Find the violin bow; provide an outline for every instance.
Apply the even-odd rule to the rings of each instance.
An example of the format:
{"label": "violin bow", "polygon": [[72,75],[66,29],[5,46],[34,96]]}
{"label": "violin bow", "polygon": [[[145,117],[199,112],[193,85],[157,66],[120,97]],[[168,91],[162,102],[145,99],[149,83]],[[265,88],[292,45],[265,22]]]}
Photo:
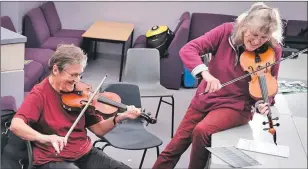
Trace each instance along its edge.
{"label": "violin bow", "polygon": [[[280,62],[293,57],[299,54],[306,52],[308,49],[307,47],[306,49],[304,49],[295,53],[293,53],[293,54],[289,56],[279,60],[273,63],[263,67],[254,71],[250,73],[248,73],[244,75],[239,77],[227,82],[222,84],[221,87],[221,88],[233,83],[240,80],[245,78],[259,71],[269,67],[275,65]],[[199,95],[207,94],[209,92],[202,92],[204,93],[200,93]]]}
{"label": "violin bow", "polygon": [[107,75],[105,75],[105,76],[97,87],[93,94],[91,96],[89,100],[82,110],[81,112],[71,127],[65,137],[66,142],[72,131],[75,127],[79,121],[80,119],[83,115],[88,107],[92,101],[94,97],[97,93],[107,77]]}

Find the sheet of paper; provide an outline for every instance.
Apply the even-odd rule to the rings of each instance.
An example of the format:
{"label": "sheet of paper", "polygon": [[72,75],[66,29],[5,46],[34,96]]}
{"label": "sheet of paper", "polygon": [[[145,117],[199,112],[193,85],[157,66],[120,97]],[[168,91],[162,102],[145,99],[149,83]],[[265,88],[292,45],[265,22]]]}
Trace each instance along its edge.
{"label": "sheet of paper", "polygon": [[237,148],[244,150],[250,151],[267,154],[277,156],[288,158],[289,156],[289,147],[287,146],[280,145],[276,145],[273,143],[262,142],[255,140],[249,140],[240,138],[240,139],[237,145]]}
{"label": "sheet of paper", "polygon": [[206,147],[206,149],[210,151],[213,154],[222,160],[227,163],[231,166],[235,168],[239,168],[252,166],[261,165],[260,163],[243,152],[235,147],[213,147],[215,148]]}

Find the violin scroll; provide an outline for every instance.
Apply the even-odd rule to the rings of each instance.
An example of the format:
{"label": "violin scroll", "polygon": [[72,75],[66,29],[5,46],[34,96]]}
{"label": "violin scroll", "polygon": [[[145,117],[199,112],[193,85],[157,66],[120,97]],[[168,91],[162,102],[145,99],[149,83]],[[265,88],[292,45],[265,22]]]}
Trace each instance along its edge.
{"label": "violin scroll", "polygon": [[151,115],[151,113],[150,112],[146,113],[145,114],[145,109],[144,108],[140,116],[147,121],[147,126],[150,122],[150,124],[156,124],[157,120],[154,118],[150,117]]}

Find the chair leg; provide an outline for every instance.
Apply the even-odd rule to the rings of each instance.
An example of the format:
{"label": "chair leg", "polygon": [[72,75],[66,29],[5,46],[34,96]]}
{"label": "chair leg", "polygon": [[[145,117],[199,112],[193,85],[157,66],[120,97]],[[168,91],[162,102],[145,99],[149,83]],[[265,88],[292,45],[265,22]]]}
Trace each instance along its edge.
{"label": "chair leg", "polygon": [[160,153],[159,150],[159,146],[156,147],[157,153],[157,157],[158,157]]}
{"label": "chair leg", "polygon": [[140,165],[139,164],[139,169],[141,169],[143,164],[144,160],[147,150],[148,149],[145,149],[142,157]]}
{"label": "chair leg", "polygon": [[173,138],[174,128],[174,98],[173,96],[169,96],[171,97],[171,103],[166,101],[161,98],[163,97],[160,97],[160,99],[157,111],[155,118],[157,119],[158,114],[161,104],[161,102],[166,103],[166,104],[171,105],[172,109],[172,110],[171,114],[172,113],[171,117],[172,115],[171,120],[171,138]]}
{"label": "chair leg", "polygon": [[155,117],[157,119],[160,108],[162,100],[162,97],[160,97],[160,98],[157,110]]}

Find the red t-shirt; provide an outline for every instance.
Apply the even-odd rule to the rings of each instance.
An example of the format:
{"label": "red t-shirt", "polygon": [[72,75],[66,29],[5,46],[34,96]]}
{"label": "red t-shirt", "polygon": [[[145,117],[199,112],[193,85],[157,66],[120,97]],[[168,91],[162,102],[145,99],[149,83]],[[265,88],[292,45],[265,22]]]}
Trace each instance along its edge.
{"label": "red t-shirt", "polygon": [[[230,38],[233,27],[233,23],[224,23],[207,32],[203,35],[191,41],[182,47],[180,51],[180,56],[185,66],[191,71],[198,66],[203,64],[200,55],[212,52],[213,56],[208,66],[210,74],[219,80],[221,84],[222,84],[246,74],[239,63],[239,57],[235,50]],[[196,109],[200,111],[207,112],[220,108],[229,108],[237,110],[247,117],[251,117],[251,107],[256,101],[249,95],[249,84],[250,78],[246,78],[226,86],[215,92],[202,95],[198,95],[204,92],[207,82],[203,79],[198,87],[197,91],[190,104]],[[277,78],[279,69],[279,63],[271,67],[271,75]],[[275,48],[275,59],[280,60],[282,53],[281,45]],[[274,103],[274,97],[270,98],[272,103]]]}
{"label": "red t-shirt", "polygon": [[[41,83],[34,86],[30,93],[26,96],[24,101],[18,110],[15,116],[22,119],[34,129],[43,134],[50,135],[54,134],[60,136],[65,136],[77,118],[80,112],[70,112],[63,109],[61,101],[61,95],[51,86],[47,76]],[[40,165],[52,161],[76,160],[89,152],[92,147],[91,139],[87,136],[87,132],[86,128],[101,121],[103,117],[96,115],[94,111],[87,111],[81,118],[70,135],[67,144],[60,153],[56,157],[55,150],[51,144],[44,145],[37,142],[33,142],[33,159],[34,157],[33,165]]]}

